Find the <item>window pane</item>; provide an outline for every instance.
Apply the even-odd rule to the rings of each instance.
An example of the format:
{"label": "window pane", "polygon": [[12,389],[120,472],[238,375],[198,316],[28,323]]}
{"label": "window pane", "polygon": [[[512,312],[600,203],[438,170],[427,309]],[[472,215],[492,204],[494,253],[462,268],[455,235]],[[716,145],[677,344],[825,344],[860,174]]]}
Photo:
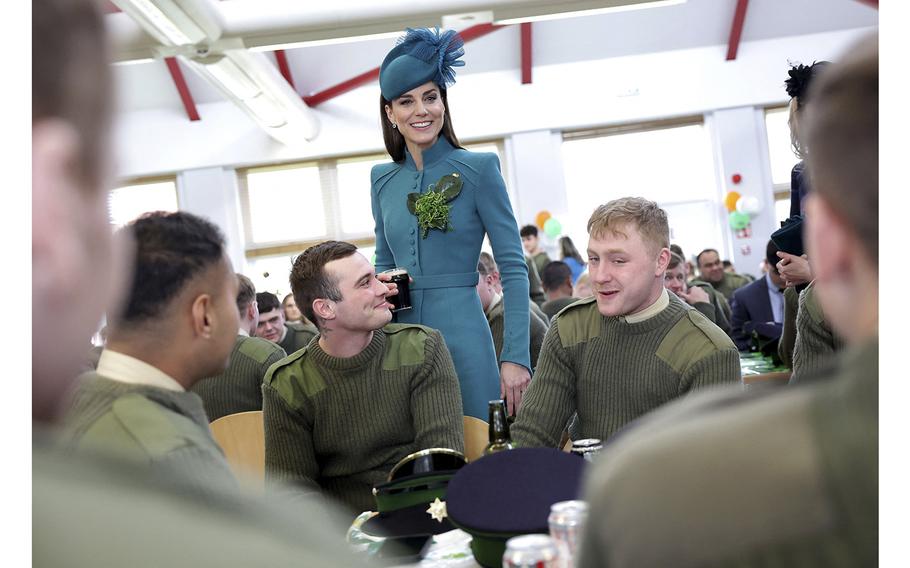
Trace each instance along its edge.
{"label": "window pane", "polygon": [[776,198],[775,203],[775,219],[782,222],[789,218],[791,201],[789,196],[784,197]]}
{"label": "window pane", "polygon": [[144,213],[155,211],[162,211],[173,212],[178,210],[176,187],[175,181],[165,181],[150,183],[142,183],[118,187],[110,192],[108,201],[110,222],[116,227],[120,227],[128,223]]}
{"label": "window pane", "polygon": [[584,251],[587,241],[586,224],[595,207],[614,199],[627,196],[639,196],[655,201],[667,210],[673,230],[672,240],[679,243],[687,254],[696,247],[700,250],[707,246],[721,247],[723,240],[719,219],[719,208],[710,141],[702,124],[692,125],[563,141],[562,148],[569,214],[567,219],[560,219],[566,233],[571,237],[580,251]]}
{"label": "window pane", "polygon": [[250,209],[250,230],[253,242],[258,243],[305,240],[326,236],[326,221],[319,172],[316,166],[260,171],[251,171],[246,175]]}
{"label": "window pane", "polygon": [[514,214],[517,210],[517,202],[513,190],[509,183],[509,177],[506,171],[506,165],[497,143],[491,142],[482,142],[484,143],[464,144],[465,149],[474,152],[484,152],[496,154],[499,159],[502,176],[506,187],[508,196]]}
{"label": "window pane", "polygon": [[354,234],[372,234],[375,228],[371,210],[370,189],[370,171],[374,165],[388,162],[388,158],[376,157],[371,159],[343,162],[337,164],[337,187],[340,210],[341,228],[342,232],[349,235]]}
{"label": "window pane", "polygon": [[772,181],[774,185],[783,184],[789,186],[791,169],[799,160],[791,148],[788,120],[789,113],[787,109],[766,110],[765,117]]}
{"label": "window pane", "polygon": [[247,259],[247,271],[245,275],[250,278],[258,292],[274,292],[281,299],[290,292],[289,278],[295,254],[282,254],[284,255],[252,258]]}

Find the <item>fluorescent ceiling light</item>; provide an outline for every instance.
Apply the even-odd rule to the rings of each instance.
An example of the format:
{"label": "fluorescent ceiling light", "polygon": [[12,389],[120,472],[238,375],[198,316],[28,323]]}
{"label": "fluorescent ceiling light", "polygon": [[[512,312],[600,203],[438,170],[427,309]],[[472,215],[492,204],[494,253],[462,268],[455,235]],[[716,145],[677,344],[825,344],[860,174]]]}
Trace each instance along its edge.
{"label": "fluorescent ceiling light", "polygon": [[265,93],[261,93],[256,96],[248,100],[244,100],[244,104],[248,109],[261,124],[269,128],[279,128],[287,124],[286,112],[278,102]]}
{"label": "fluorescent ceiling light", "polygon": [[648,2],[642,2],[602,8],[596,8],[583,10],[549,13],[539,15],[510,18],[495,21],[494,24],[499,25],[507,25],[560,19],[584,16],[600,15],[600,14],[624,12],[644,9],[664,7],[686,3],[686,0],[655,0]]}
{"label": "fluorescent ceiling light", "polygon": [[241,100],[253,99],[263,91],[248,74],[230,58],[224,55],[215,55],[193,60],[200,64],[200,70],[216,82],[221,84],[225,89]]}
{"label": "fluorescent ceiling light", "polygon": [[279,49],[287,50],[304,47],[344,44],[373,40],[388,39],[394,39],[402,36],[402,31],[390,32],[347,37],[330,38],[314,40],[304,40],[284,43],[250,47],[248,51],[259,52],[272,52]]}
{"label": "fluorescent ceiling light", "polygon": [[116,5],[139,22],[142,27],[164,44],[177,46],[184,45],[192,45],[209,38],[205,31],[176,3],[171,0],[113,0]]}

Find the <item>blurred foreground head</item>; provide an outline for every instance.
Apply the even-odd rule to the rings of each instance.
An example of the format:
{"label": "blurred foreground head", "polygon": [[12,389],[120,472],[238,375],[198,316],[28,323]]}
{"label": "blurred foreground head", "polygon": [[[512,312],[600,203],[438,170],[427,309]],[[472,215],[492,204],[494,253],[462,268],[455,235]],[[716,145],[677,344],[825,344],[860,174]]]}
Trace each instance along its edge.
{"label": "blurred foreground head", "polygon": [[810,150],[808,164],[814,190],[807,203],[807,241],[820,301],[835,330],[853,343],[877,334],[878,306],[878,37],[873,35],[852,47],[841,61],[831,65],[812,87],[813,103],[807,115],[807,140]]}
{"label": "blurred foreground head", "polygon": [[101,16],[91,0],[34,0],[32,15],[32,157],[32,319],[33,419],[50,420],[65,388],[74,375],[105,308],[119,296],[113,275],[123,278],[125,267],[113,271],[114,252],[107,214],[108,138],[112,105],[106,40]]}

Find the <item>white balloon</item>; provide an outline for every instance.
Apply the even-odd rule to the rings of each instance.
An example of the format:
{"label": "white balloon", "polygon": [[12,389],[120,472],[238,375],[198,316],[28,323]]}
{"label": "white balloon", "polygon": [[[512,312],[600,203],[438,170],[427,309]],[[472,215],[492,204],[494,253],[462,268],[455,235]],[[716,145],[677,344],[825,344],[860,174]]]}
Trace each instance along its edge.
{"label": "white balloon", "polygon": [[737,200],[736,207],[737,211],[748,214],[751,216],[757,215],[762,209],[762,204],[760,198],[753,196],[742,196]]}

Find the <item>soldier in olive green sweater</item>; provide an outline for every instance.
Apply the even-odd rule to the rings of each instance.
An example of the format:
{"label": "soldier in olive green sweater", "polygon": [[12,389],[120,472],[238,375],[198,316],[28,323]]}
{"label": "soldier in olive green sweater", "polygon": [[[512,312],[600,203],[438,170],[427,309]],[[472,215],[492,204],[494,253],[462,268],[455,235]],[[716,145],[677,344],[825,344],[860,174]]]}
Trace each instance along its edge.
{"label": "soldier in olive green sweater", "polygon": [[811,151],[807,161],[813,187],[806,200],[805,237],[819,300],[832,329],[843,336],[849,347],[836,357],[839,367],[827,380],[761,394],[730,388],[689,397],[657,412],[606,448],[586,480],[585,498],[591,507],[580,542],[579,567],[646,568],[669,566],[850,568],[879,565],[878,417],[878,234],[878,41],[874,35],[857,46],[849,46],[843,59],[830,65],[813,83],[810,114],[800,117],[802,140]]}
{"label": "soldier in olive green sweater", "polygon": [[287,354],[291,354],[304,347],[318,334],[318,329],[308,321],[286,322],[283,309],[276,295],[270,292],[261,292],[256,294],[257,303],[260,314],[255,335],[279,345]]}
{"label": "soldier in olive green sweater", "polygon": [[817,296],[817,292],[813,281],[799,295],[799,301],[796,318],[796,336],[792,354],[792,370],[790,384],[811,380],[817,377],[819,371],[829,368],[836,358],[834,354],[844,348],[844,342],[840,335],[834,332],[827,322]]}
{"label": "soldier in olive green sweater", "polygon": [[191,389],[202,398],[209,420],[213,421],[221,417],[240,412],[262,410],[262,382],[270,366],[287,355],[279,345],[267,340],[250,336],[256,329],[259,318],[255,287],[250,279],[238,272],[239,289],[236,302],[240,320],[237,337],[231,353],[228,366],[223,373],[197,382]]}
{"label": "soldier in olive green sweater", "polygon": [[110,324],[111,331],[95,372],[84,374],[65,417],[69,443],[74,447],[113,454],[151,466],[177,469],[204,487],[208,479],[233,480],[223,453],[212,437],[201,399],[187,390],[204,377],[223,372],[238,329],[237,295],[238,281],[225,254],[223,237],[216,226],[194,215],[180,212],[148,214],[127,225],[136,243],[135,275],[124,312]]}
{"label": "soldier in olive green sweater", "polygon": [[589,222],[589,269],[596,297],[582,300],[563,310],[551,323],[536,371],[511,431],[517,445],[557,447],[569,418],[576,412],[578,437],[608,439],[630,421],[696,388],[740,381],[739,357],[734,344],[718,327],[663,288],[664,275],[670,256],[666,213],[654,203],[640,198],[623,198],[597,208]]}
{"label": "soldier in olive green sweater", "polygon": [[372,487],[385,481],[392,466],[412,452],[436,446],[463,451],[462,406],[458,381],[450,355],[439,332],[420,325],[388,324],[392,316],[386,299],[390,289],[377,279],[372,265],[351,244],[331,241],[309,248],[296,258],[290,279],[298,307],[321,328],[321,336],[304,349],[280,361],[270,369],[263,387],[267,480],[296,483],[306,489],[317,487],[355,512],[373,509]]}
{"label": "soldier in olive green sweater", "polygon": [[701,279],[712,285],[718,292],[722,293],[725,298],[728,302],[732,302],[734,291],[750,283],[749,279],[742,275],[725,272],[717,250],[713,249],[704,249],[696,258]]}

